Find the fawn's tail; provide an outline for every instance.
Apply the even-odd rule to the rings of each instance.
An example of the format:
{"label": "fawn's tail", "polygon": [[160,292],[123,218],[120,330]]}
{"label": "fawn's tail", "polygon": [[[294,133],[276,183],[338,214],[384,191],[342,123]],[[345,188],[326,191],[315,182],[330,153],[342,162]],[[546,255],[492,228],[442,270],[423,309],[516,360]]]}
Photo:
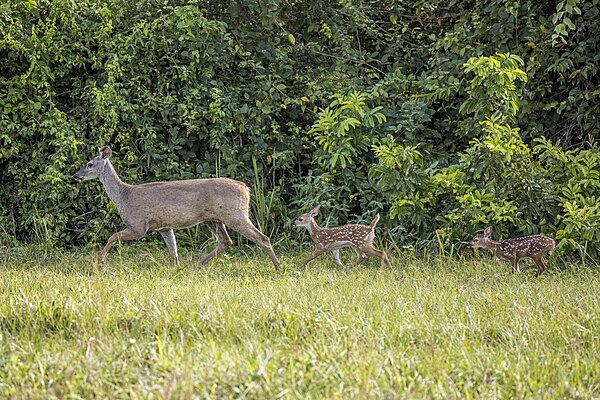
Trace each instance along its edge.
{"label": "fawn's tail", "polygon": [[378,212],[375,217],[370,224],[370,226],[373,230],[374,228],[378,222],[380,218],[380,216]]}
{"label": "fawn's tail", "polygon": [[552,254],[554,249],[555,249],[556,243],[555,241],[551,239],[551,242],[550,242],[548,254],[550,255]]}

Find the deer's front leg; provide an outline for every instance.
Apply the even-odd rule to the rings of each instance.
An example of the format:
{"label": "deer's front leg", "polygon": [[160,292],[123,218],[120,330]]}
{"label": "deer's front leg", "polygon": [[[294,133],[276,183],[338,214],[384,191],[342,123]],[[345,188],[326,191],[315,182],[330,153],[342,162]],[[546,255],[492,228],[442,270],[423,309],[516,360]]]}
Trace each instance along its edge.
{"label": "deer's front leg", "polygon": [[347,270],[347,267],[344,266],[340,259],[339,253],[339,249],[334,249],[333,251],[332,249],[333,256],[336,263],[338,265],[343,268]]}
{"label": "deer's front leg", "polygon": [[128,228],[111,235],[103,249],[102,249],[98,255],[98,264],[104,264],[106,255],[109,250],[116,241],[123,241],[136,239],[140,238],[145,235],[145,231],[135,231],[128,227]]}
{"label": "deer's front leg", "polygon": [[317,247],[309,257],[300,265],[299,269],[302,270],[305,268],[306,264],[310,263],[309,262],[323,254],[325,251],[325,249],[321,247]]}
{"label": "deer's front leg", "polygon": [[165,231],[161,231],[160,233],[168,248],[169,256],[170,254],[172,264],[179,265],[177,246],[175,237],[173,229],[170,229]]}

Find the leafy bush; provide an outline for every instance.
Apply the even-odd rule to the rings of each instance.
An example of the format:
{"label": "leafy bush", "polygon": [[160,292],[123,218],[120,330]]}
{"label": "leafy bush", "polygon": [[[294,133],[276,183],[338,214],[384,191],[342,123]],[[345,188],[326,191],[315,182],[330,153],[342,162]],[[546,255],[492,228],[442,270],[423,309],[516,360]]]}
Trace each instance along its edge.
{"label": "leafy bush", "polygon": [[[455,244],[488,223],[498,223],[500,235],[534,232],[542,228],[561,239],[560,250],[595,255],[595,164],[584,164],[597,156],[599,94],[597,88],[600,47],[599,0],[524,3],[421,0],[406,5],[395,2],[319,0],[308,2],[243,0],[238,2],[198,1],[25,1],[10,0],[0,3],[0,207],[2,243],[33,240],[66,247],[104,239],[122,223],[98,182],[76,185],[69,176],[102,145],[112,145],[116,169],[130,183],[198,177],[227,176],[247,182],[253,189],[257,222],[272,236],[283,235],[297,213],[321,204],[331,224],[368,221],[380,210],[384,224],[399,244]],[[554,177],[564,157],[571,163],[585,165],[589,172],[573,171]]]}
{"label": "leafy bush", "polygon": [[[465,65],[465,71],[475,73],[469,92],[471,96],[460,108],[465,113],[484,114],[485,118],[480,122],[482,138],[472,138],[469,148],[459,154],[456,162],[440,167],[425,164],[421,153],[414,147],[395,145],[393,140],[373,147],[380,162],[369,171],[383,187],[396,189],[390,214],[404,226],[403,232],[413,232],[409,240],[446,247],[471,238],[475,232],[489,225],[494,225],[500,237],[545,233],[558,239],[557,251],[563,255],[576,251],[581,259],[596,258],[600,255],[600,246],[595,238],[600,234],[599,209],[596,200],[600,181],[599,152],[591,150],[564,151],[546,139],[538,139],[534,150],[524,142],[518,130],[507,123],[517,112],[515,79],[526,79],[517,65],[523,62],[516,58],[499,55],[470,60]],[[515,61],[498,67],[511,58]],[[491,83],[486,77],[495,76]]]}

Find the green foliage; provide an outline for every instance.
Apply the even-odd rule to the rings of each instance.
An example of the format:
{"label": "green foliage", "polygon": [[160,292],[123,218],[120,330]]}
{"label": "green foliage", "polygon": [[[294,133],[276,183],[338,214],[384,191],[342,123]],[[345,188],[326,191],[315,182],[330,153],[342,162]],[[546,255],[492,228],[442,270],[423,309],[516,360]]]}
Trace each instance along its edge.
{"label": "green foliage", "polygon": [[331,97],[335,99],[327,108],[321,109],[317,116],[318,118],[308,133],[313,136],[326,153],[318,158],[321,163],[333,169],[339,164],[343,168],[353,164],[353,159],[368,148],[371,141],[370,135],[363,130],[373,128],[377,125],[385,122],[387,117],[379,111],[384,107],[378,106],[371,109],[366,106],[366,96],[362,93],[355,91],[347,95],[335,94]]}
{"label": "green foliage", "polygon": [[[599,0],[451,2],[420,0],[410,3],[347,0],[285,1],[118,1],[5,1],[0,4],[0,217],[3,243],[30,241],[69,246],[103,240],[123,223],[97,181],[77,185],[69,178],[101,145],[111,144],[117,169],[127,183],[226,175],[249,183],[256,195],[255,209],[260,226],[274,236],[286,236],[289,219],[321,202],[331,223],[366,222],[378,211],[382,213],[382,223],[401,245],[440,243],[450,246],[481,227],[474,224],[501,218],[500,236],[543,230],[565,238],[560,250],[595,253],[592,238],[587,246],[579,234],[595,238],[593,192],[584,192],[581,198],[561,194],[566,184],[554,185],[549,166],[539,159],[545,151],[531,153],[530,145],[544,136],[571,158],[596,151],[600,132],[600,94],[597,87],[600,59]],[[572,173],[571,189],[579,178],[591,181],[598,167],[590,167],[590,177]],[[198,230],[201,241],[209,230]]]}
{"label": "green foliage", "polygon": [[[275,236],[276,233],[282,230],[281,225],[283,222],[281,218],[276,218],[277,215],[283,215],[283,209],[280,195],[281,187],[276,187],[269,189],[266,184],[267,178],[259,171],[265,167],[260,168],[255,158],[253,158],[254,179],[252,183],[252,202],[254,206],[254,214],[257,226],[260,231],[269,236]],[[273,174],[275,174],[275,168],[273,168]]]}
{"label": "green foliage", "polygon": [[[506,56],[498,55],[494,57],[483,57],[465,64],[465,72],[473,71],[473,65],[477,66],[476,76],[471,80],[470,95],[478,98],[477,102],[467,99],[468,107],[460,107],[465,112],[470,109],[473,113],[487,112],[484,120],[480,122],[482,137],[471,139],[469,148],[459,154],[456,162],[438,168],[433,164],[425,167],[419,152],[413,148],[391,143],[374,147],[380,163],[369,171],[384,188],[395,187],[391,216],[404,226],[403,232],[411,232],[413,241],[433,242],[442,247],[450,246],[458,241],[470,239],[475,232],[493,224],[501,237],[539,233],[549,234],[558,240],[557,252],[563,255],[575,252],[581,260],[596,259],[600,254],[600,247],[595,239],[600,233],[599,210],[596,200],[600,182],[600,153],[593,150],[565,151],[545,139],[536,140],[539,144],[532,150],[523,140],[518,129],[509,125],[507,115],[496,111],[515,100],[516,87],[510,79],[486,83],[485,76],[497,76],[498,60],[507,60]],[[477,106],[483,98],[488,99],[485,106]],[[508,113],[514,115],[518,109]]]}
{"label": "green foliage", "polygon": [[538,139],[537,144],[534,148],[547,175],[551,177],[552,185],[548,185],[549,195],[554,201],[549,209],[555,213],[556,220],[558,227],[556,234],[559,249],[563,247],[578,252],[581,258],[585,260],[589,257],[597,259],[600,253],[598,246],[600,235],[600,210],[598,194],[600,190],[600,152],[589,150],[578,150],[564,151],[546,140]]}
{"label": "green foliage", "polygon": [[[108,199],[96,182],[76,186],[70,175],[103,144],[110,144],[114,151],[117,169],[127,182],[135,182],[225,175],[249,182],[253,180],[252,163],[253,157],[270,170],[275,159],[281,172],[285,173],[296,167],[292,139],[298,130],[290,121],[302,124],[302,118],[295,118],[297,102],[283,92],[281,72],[287,69],[287,78],[294,81],[292,62],[284,52],[271,61],[262,53],[254,54],[244,48],[254,49],[260,34],[249,31],[241,42],[233,40],[234,33],[226,22],[207,17],[198,4],[162,5],[155,8],[154,2],[143,2],[135,6],[109,2],[80,2],[74,10],[70,2],[31,3],[38,12],[19,14],[19,7],[6,9],[7,13],[14,16],[6,31],[10,33],[1,43],[0,56],[9,62],[3,63],[0,106],[5,112],[0,119],[2,180],[6,182],[0,195],[9,200],[7,214],[15,216],[18,235],[26,240],[38,220],[45,221],[49,238],[58,243],[72,243],[106,235],[121,224],[115,209],[108,207]],[[265,193],[275,189],[281,177],[266,173]],[[279,45],[278,39],[273,37],[272,48]],[[27,26],[19,29],[19,20]],[[239,71],[234,76],[227,71]]]}
{"label": "green foliage", "polygon": [[518,110],[518,92],[515,80],[527,81],[526,74],[518,67],[523,65],[523,61],[519,56],[499,53],[495,56],[487,57],[472,57],[464,65],[466,73],[474,72],[475,76],[466,90],[470,97],[461,104],[459,111],[463,114],[474,114],[474,118],[478,120],[485,116],[495,115],[503,121],[507,118],[516,115]]}
{"label": "green foliage", "polygon": [[555,47],[559,42],[566,45],[570,32],[575,31],[576,27],[572,20],[573,16],[582,15],[581,9],[577,6],[579,2],[578,0],[567,0],[565,1],[559,1],[556,5],[556,12],[553,16],[552,21],[554,25],[554,33],[552,36],[552,43]]}

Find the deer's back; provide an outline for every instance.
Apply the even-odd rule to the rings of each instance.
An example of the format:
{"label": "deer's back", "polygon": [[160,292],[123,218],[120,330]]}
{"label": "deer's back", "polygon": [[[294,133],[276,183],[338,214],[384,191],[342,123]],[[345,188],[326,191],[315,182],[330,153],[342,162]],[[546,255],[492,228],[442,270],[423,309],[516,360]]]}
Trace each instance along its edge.
{"label": "deer's back", "polygon": [[516,256],[519,258],[524,257],[536,256],[541,256],[553,250],[555,246],[555,241],[552,239],[543,235],[531,235],[529,236],[504,240],[501,244],[501,251],[507,255]]}
{"label": "deer's back", "polygon": [[121,216],[128,225],[143,220],[149,230],[186,227],[192,226],[204,221],[219,221],[227,224],[239,218],[248,217],[250,196],[248,187],[244,183],[226,178],[215,178],[211,179],[198,179],[149,183],[130,186],[124,200],[124,204],[118,206]]}
{"label": "deer's back", "polygon": [[313,239],[318,242],[324,243],[341,242],[347,242],[356,245],[361,245],[373,240],[374,236],[374,232],[371,227],[359,224],[351,224],[342,226],[329,228],[324,228],[317,233]]}

